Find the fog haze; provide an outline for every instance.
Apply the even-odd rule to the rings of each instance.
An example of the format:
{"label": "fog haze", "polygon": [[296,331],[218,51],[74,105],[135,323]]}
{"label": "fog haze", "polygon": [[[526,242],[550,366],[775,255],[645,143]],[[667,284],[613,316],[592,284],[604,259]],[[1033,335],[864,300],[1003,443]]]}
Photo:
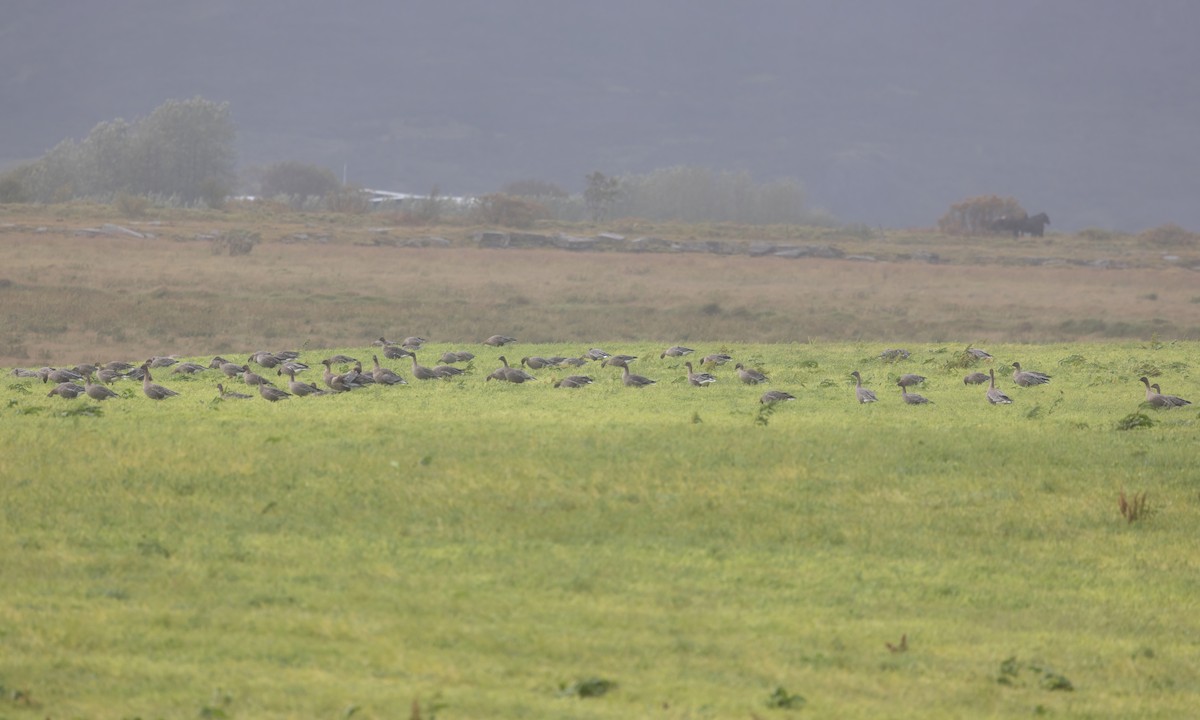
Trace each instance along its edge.
{"label": "fog haze", "polygon": [[1170,222],[1200,231],[1196,173],[1200,165],[1200,56],[1195,39],[1200,3],[1067,0],[1056,2],[730,2],[690,1],[355,3],[114,0],[102,3],[21,3],[6,9],[0,40],[0,169],[36,158],[65,137],[82,138],[100,121],[144,116],[165,100],[197,97],[231,103],[242,168],[292,160],[327,166],[358,185],[410,192],[485,193],[517,179],[538,179],[580,192],[589,171],[618,175],[681,165],[748,172],[759,181],[793,177],[806,187],[810,202],[843,222],[898,227],[931,227],[952,203],[981,193],[1015,197],[1029,212],[1048,211],[1054,231],[1096,227],[1133,232]]}

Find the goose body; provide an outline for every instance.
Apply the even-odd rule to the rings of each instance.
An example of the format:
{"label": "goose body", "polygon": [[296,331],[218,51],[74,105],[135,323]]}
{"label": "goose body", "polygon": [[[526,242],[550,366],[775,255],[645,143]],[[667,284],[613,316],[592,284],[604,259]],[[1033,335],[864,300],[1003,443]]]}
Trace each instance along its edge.
{"label": "goose body", "polygon": [[463,362],[468,362],[476,357],[473,353],[466,351],[450,351],[443,354],[440,359],[440,363],[449,364]]}
{"label": "goose body", "polygon": [[994,404],[1012,404],[1012,399],[995,386],[995,377],[994,370],[989,370],[989,374],[990,386],[986,393],[986,397],[989,403]]}
{"label": "goose body", "polygon": [[612,356],[605,351],[599,348],[590,348],[584,356],[593,361],[602,361]]}
{"label": "goose body", "polygon": [[205,371],[208,367],[191,362],[185,362],[180,364],[172,370],[172,374],[182,373],[191,375]]}
{"label": "goose body", "polygon": [[629,369],[627,361],[620,361],[619,365],[623,368],[622,383],[628,387],[645,387],[656,383],[656,381],[644,376],[636,374],[632,374]]}
{"label": "goose body", "polygon": [[931,404],[931,401],[921,395],[907,392],[907,387],[901,383],[897,383],[901,390],[901,394],[903,401],[907,404],[915,405],[922,404]]}
{"label": "goose body", "polygon": [[681,357],[692,353],[695,351],[690,348],[682,346],[672,346],[663,351],[660,356],[660,359],[667,357]]}
{"label": "goose body", "polygon": [[295,371],[287,368],[281,365],[277,372],[280,375],[287,374],[289,378],[288,385],[288,389],[293,395],[300,396],[306,396],[324,394],[315,384],[306,384],[295,380]]}
{"label": "goose body", "polygon": [[39,374],[44,383],[53,382],[57,384],[72,383],[82,380],[83,376],[79,373],[69,369],[44,368]]}
{"label": "goose body", "polygon": [[374,365],[372,372],[372,376],[376,383],[386,385],[392,385],[407,384],[405,379],[393,371],[380,365],[377,356],[373,355],[372,357]]}
{"label": "goose body", "polygon": [[521,359],[520,364],[528,367],[531,369],[542,369],[555,364],[546,358],[538,356],[528,356]]}
{"label": "goose body", "polygon": [[48,392],[47,397],[51,397],[56,395],[65,399],[75,399],[80,395],[86,393],[85,388],[72,382],[64,382],[58,384]]}
{"label": "goose body", "polygon": [[913,374],[905,374],[900,377],[897,384],[904,388],[906,388],[914,386],[924,382],[928,378],[917,374]]}
{"label": "goose body", "polygon": [[860,404],[876,402],[877,398],[875,392],[867,388],[863,387],[860,372],[856,370],[850,374],[856,378],[856,385],[855,392],[856,398]]}
{"label": "goose body", "polygon": [[389,344],[383,348],[383,351],[385,358],[392,359],[399,359],[410,355],[411,353],[403,347],[393,344]]}
{"label": "goose body", "polygon": [[606,355],[601,361],[601,366],[606,366],[610,365],[621,366],[633,361],[637,359],[638,356],[633,356],[625,354],[618,354],[614,355]]}
{"label": "goose body", "polygon": [[741,363],[737,363],[735,366],[737,373],[742,382],[748,384],[760,384],[768,381],[769,379],[765,374],[760,371],[746,367]]}
{"label": "goose body", "polygon": [[420,380],[429,380],[438,379],[444,376],[438,374],[434,369],[424,366],[418,364],[416,353],[409,353],[411,357],[412,367],[412,373],[414,377]]}
{"label": "goose body", "polygon": [[1169,402],[1171,407],[1181,407],[1192,404],[1191,402],[1178,396],[1162,394],[1159,384],[1155,384],[1151,387]]}
{"label": "goose body", "polygon": [[991,354],[981,349],[975,348],[968,346],[964,353],[971,357],[980,360],[987,360],[993,357]]}
{"label": "goose body", "polygon": [[178,392],[172,390],[152,382],[152,377],[149,369],[151,362],[148,361],[141,366],[143,376],[143,393],[149,398],[153,400],[161,400],[178,395]]}
{"label": "goose body", "polygon": [[272,384],[267,379],[250,370],[248,365],[242,365],[242,378],[245,384],[253,386],[261,385],[265,384],[268,385]]}
{"label": "goose body", "polygon": [[792,394],[779,390],[769,390],[760,397],[760,403],[765,405],[780,402],[788,401],[797,399]]}
{"label": "goose body", "polygon": [[290,398],[291,394],[278,388],[265,384],[259,384],[259,390],[260,396],[269,401],[274,402]]}
{"label": "goose body", "polygon": [[716,366],[723,365],[733,359],[731,355],[720,353],[715,354],[711,354],[704,357],[701,362],[702,365],[714,365]]}
{"label": "goose body", "polygon": [[575,388],[584,387],[594,382],[592,378],[588,376],[573,375],[562,378],[554,383],[554,387]]}
{"label": "goose body", "polygon": [[1048,383],[1052,377],[1042,373],[1031,371],[1023,371],[1019,362],[1013,362],[1013,380],[1018,386],[1027,387]]}
{"label": "goose body", "polygon": [[515,338],[499,335],[493,335],[483,341],[483,344],[495,347],[500,347],[506,344],[516,342]]}
{"label": "goose body", "polygon": [[981,384],[989,381],[989,375],[981,372],[976,372],[965,376],[963,380],[964,384]]}
{"label": "goose body", "polygon": [[690,384],[697,387],[701,387],[712,384],[717,382],[717,378],[708,372],[695,372],[691,362],[687,362],[685,365],[687,369],[687,379]]}
{"label": "goose body", "polygon": [[326,367],[323,375],[323,379],[326,385],[332,390],[337,393],[352,391],[353,386],[346,382],[343,376],[332,372],[331,367],[333,361],[332,358],[327,358],[321,362]]}
{"label": "goose body", "polygon": [[84,387],[86,394],[91,398],[98,401],[102,401],[111,398],[119,397],[119,395],[103,384],[93,383],[90,372]]}

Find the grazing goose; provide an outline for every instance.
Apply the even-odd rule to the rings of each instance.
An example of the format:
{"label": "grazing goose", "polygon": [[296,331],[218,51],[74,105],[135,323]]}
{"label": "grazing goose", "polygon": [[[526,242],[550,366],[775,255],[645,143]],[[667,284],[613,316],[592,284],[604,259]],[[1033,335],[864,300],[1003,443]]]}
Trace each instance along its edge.
{"label": "grazing goose", "polygon": [[392,344],[389,344],[382,349],[386,359],[399,359],[411,355],[409,351],[400,346]]}
{"label": "grazing goose", "polygon": [[133,364],[121,361],[112,361],[104,365],[102,369],[119,372],[127,372],[136,368]]}
{"label": "grazing goose", "polygon": [[361,362],[355,361],[353,369],[345,373],[345,381],[355,386],[363,386],[376,383],[372,374],[364,373]]}
{"label": "grazing goose", "polygon": [[1162,394],[1159,384],[1155,384],[1151,387],[1157,392],[1161,394],[1170,402],[1172,407],[1181,407],[1192,404],[1191,402],[1178,396]]}
{"label": "grazing goose", "polygon": [[765,374],[758,370],[747,368],[742,363],[737,363],[735,366],[737,373],[742,382],[748,384],[760,384],[768,381],[769,379]]}
{"label": "grazing goose", "polygon": [[560,367],[581,367],[587,364],[590,360],[585,356],[581,356],[579,357],[569,357],[561,359],[557,364]]}
{"label": "grazing goose", "polygon": [[897,384],[905,388],[911,387],[924,382],[926,377],[917,374],[913,374],[905,374],[900,377]]}
{"label": "grazing goose", "polygon": [[176,358],[168,356],[154,356],[148,361],[150,366],[155,369],[159,368],[168,367],[177,363],[178,361]]}
{"label": "grazing goose", "polygon": [[769,390],[761,396],[760,403],[765,405],[780,402],[793,400],[797,399],[792,394],[779,390]]}
{"label": "grazing goose", "polygon": [[331,367],[333,361],[332,358],[327,358],[321,362],[325,367],[323,378],[326,385],[332,390],[339,393],[351,391],[355,387],[346,382],[343,376],[332,372]]}
{"label": "grazing goose", "polygon": [[259,390],[260,396],[269,401],[274,402],[285,399],[290,398],[291,394],[278,388],[265,384],[259,384]]}
{"label": "grazing goose", "polygon": [[176,374],[181,373],[190,375],[202,372],[209,368],[192,362],[185,362],[180,364],[172,370],[172,374]]}
{"label": "grazing goose", "polygon": [[987,400],[992,404],[1011,404],[1013,400],[995,386],[995,381],[994,370],[990,369],[989,374],[990,386],[986,393]]}
{"label": "grazing goose", "polygon": [[697,387],[702,387],[717,382],[717,378],[708,372],[695,372],[690,361],[685,363],[687,370],[687,379],[690,384]]}
{"label": "grazing goose", "polygon": [[483,344],[490,346],[497,347],[503,346],[503,345],[516,342],[515,338],[499,335],[493,335],[483,341]]}
{"label": "grazing goose", "polygon": [[989,381],[989,375],[981,372],[975,372],[964,377],[963,384],[981,384]]}
{"label": "grazing goose", "polygon": [[1019,362],[1012,362],[1014,369],[1013,376],[1013,380],[1018,386],[1027,387],[1048,383],[1052,377],[1039,372],[1029,371],[1022,371],[1021,366]]}
{"label": "grazing goose", "polygon": [[613,358],[608,358],[609,364],[613,364],[618,365],[623,368],[622,382],[628,387],[645,387],[656,383],[656,381],[644,376],[636,374],[632,374],[629,369],[627,361],[612,362]]}
{"label": "grazing goose", "polygon": [[293,395],[300,396],[307,396],[325,394],[314,384],[306,384],[295,380],[295,371],[282,364],[276,373],[280,375],[287,374],[289,378],[288,385],[288,389]]}
{"label": "grazing goose", "polygon": [[401,344],[404,348],[412,350],[420,349],[427,340],[425,338],[417,336],[411,336],[404,339]]}
{"label": "grazing goose", "polygon": [[532,369],[543,369],[551,366],[555,364],[546,358],[537,356],[528,356],[522,358],[520,362],[521,366],[526,366]]}
{"label": "grazing goose", "polygon": [[908,393],[907,388],[904,384],[898,382],[897,384],[900,388],[903,401],[908,404],[916,405],[921,404],[931,404],[932,402],[923,396],[918,394]]}
{"label": "grazing goose", "polygon": [[233,391],[229,391],[224,388],[223,384],[218,383],[217,388],[220,394],[220,399],[249,399],[253,396],[247,394]]}
{"label": "grazing goose", "polygon": [[95,373],[100,368],[99,364],[81,363],[72,368],[74,372],[78,373],[85,378]]}
{"label": "grazing goose", "polygon": [[284,372],[291,371],[293,374],[302,372],[309,369],[308,365],[302,362],[295,360],[287,360],[280,364],[279,368],[284,370]]}
{"label": "grazing goose", "polygon": [[612,356],[605,351],[599,348],[591,348],[584,356],[594,361],[602,361]]}
{"label": "grazing goose", "polygon": [[450,351],[443,354],[439,361],[442,363],[446,364],[462,362],[468,362],[476,357],[473,353],[466,351]]}
{"label": "grazing goose", "polygon": [[398,344],[391,341],[386,340],[384,336],[380,336],[377,340],[372,341],[372,345],[384,347],[393,346]]}
{"label": "grazing goose", "polygon": [[256,363],[265,368],[274,368],[280,364],[283,360],[279,357],[272,353],[267,351],[259,351],[249,356],[247,361]]}
{"label": "grazing goose", "polygon": [[23,368],[14,368],[10,374],[15,377],[22,378],[40,378],[41,377],[39,372],[34,370]]}
{"label": "grazing goose", "polygon": [[103,384],[97,384],[93,382],[92,373],[88,373],[85,388],[86,394],[91,398],[98,401],[102,401],[110,398],[119,397],[119,395]]}
{"label": "grazing goose", "polygon": [[152,382],[152,377],[149,369],[152,361],[148,361],[141,366],[143,377],[143,391],[146,396],[153,400],[162,400],[174,396],[178,396],[177,392]]}
{"label": "grazing goose", "polygon": [[594,379],[588,376],[573,375],[562,378],[554,383],[553,387],[578,388],[594,383]]}
{"label": "grazing goose", "polygon": [[112,370],[105,368],[101,368],[97,370],[96,375],[101,382],[105,384],[110,384],[126,377],[118,371]]}
{"label": "grazing goose", "polygon": [[975,348],[968,346],[965,351],[966,355],[978,360],[987,360],[992,359],[993,356],[989,353],[981,349]]}
{"label": "grazing goose", "polygon": [[881,353],[880,358],[886,362],[894,362],[898,360],[907,359],[911,356],[908,350],[896,348],[894,349],[887,349]]}
{"label": "grazing goose", "polygon": [[615,355],[606,355],[601,361],[601,365],[604,366],[612,365],[619,366],[624,365],[637,359],[638,356],[634,356],[623,354],[619,354]]}
{"label": "grazing goose", "polygon": [[209,368],[218,369],[229,378],[234,378],[243,373],[242,366],[231,362],[220,356],[215,356],[209,364]]}
{"label": "grazing goose", "polygon": [[43,368],[39,373],[44,383],[52,381],[57,384],[68,383],[73,383],[77,381],[83,380],[83,376],[75,371],[67,369]]}
{"label": "grazing goose", "polygon": [[864,403],[877,402],[876,394],[871,390],[863,387],[860,373],[856,370],[850,374],[856,378],[856,387],[855,391],[857,400],[860,404]]}
{"label": "grazing goose", "polygon": [[723,365],[733,359],[731,355],[720,353],[706,355],[701,362],[702,365],[709,365],[716,366]]}
{"label": "grazing goose", "polygon": [[447,379],[467,373],[464,369],[442,364],[431,369],[441,378]]}
{"label": "grazing goose", "polygon": [[536,377],[519,368],[509,366],[506,356],[500,356],[498,359],[502,362],[504,375],[506,381],[519,384],[527,381],[536,380]]}
{"label": "grazing goose", "polygon": [[342,354],[337,354],[330,357],[329,362],[336,364],[351,364],[359,361],[355,358]]}
{"label": "grazing goose", "polygon": [[667,357],[681,357],[693,353],[693,349],[682,346],[672,346],[663,351],[660,356],[660,359]]}
{"label": "grazing goose", "polygon": [[376,355],[372,356],[374,367],[371,374],[376,383],[384,385],[395,385],[402,384],[407,385],[407,381],[392,370],[381,366]]}
{"label": "grazing goose", "polygon": [[65,399],[75,399],[80,395],[85,393],[85,388],[74,383],[70,382],[64,382],[58,384],[48,392],[47,397],[51,397],[57,395]]}

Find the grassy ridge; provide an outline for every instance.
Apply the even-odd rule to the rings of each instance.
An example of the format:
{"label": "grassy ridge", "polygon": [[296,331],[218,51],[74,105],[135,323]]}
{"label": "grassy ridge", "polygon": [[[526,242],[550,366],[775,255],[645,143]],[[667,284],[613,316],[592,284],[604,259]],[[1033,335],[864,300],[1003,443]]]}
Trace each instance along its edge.
{"label": "grassy ridge", "polygon": [[[742,386],[727,367],[712,388],[689,387],[679,361],[657,359],[660,347],[631,342],[607,348],[643,356],[634,369],[660,382],[639,392],[620,386],[616,370],[588,366],[599,382],[576,392],[551,388],[552,372],[522,387],[482,381],[495,361],[482,353],[467,379],[280,402],[214,402],[216,378],[155,377],[182,396],[155,404],[136,394],[104,404],[102,417],[58,415],[85,402],[44,398],[43,385],[8,379],[3,388],[0,485],[1,685],[28,695],[1,708],[12,717],[168,717],[201,713],[246,717],[404,716],[414,698],[449,717],[716,717],[764,715],[777,687],[802,696],[813,713],[846,717],[1026,716],[1038,707],[1065,717],[1179,717],[1200,700],[1194,538],[1200,501],[1193,467],[1197,411],[1154,412],[1155,427],[1121,433],[1114,424],[1140,406],[1139,373],[1157,370],[1168,391],[1195,396],[1189,373],[1195,344],[988,346],[998,358],[1055,375],[1050,386],[1020,389],[1000,373],[1015,405],[992,408],[955,365],[961,346],[910,346],[911,360],[887,365],[866,345],[739,345],[726,348],[800,398],[760,415],[759,389]],[[933,406],[907,407],[890,390],[898,373],[924,373]],[[1127,524],[1115,504],[1120,490],[1148,493],[1150,517]],[[596,675],[619,685],[601,698],[562,697],[560,687]],[[856,368],[881,401],[860,407],[846,374]],[[579,353],[579,346],[523,346],[507,355]],[[1073,692],[1046,689],[1055,675],[1069,679]],[[905,634],[908,652],[888,651]]]}

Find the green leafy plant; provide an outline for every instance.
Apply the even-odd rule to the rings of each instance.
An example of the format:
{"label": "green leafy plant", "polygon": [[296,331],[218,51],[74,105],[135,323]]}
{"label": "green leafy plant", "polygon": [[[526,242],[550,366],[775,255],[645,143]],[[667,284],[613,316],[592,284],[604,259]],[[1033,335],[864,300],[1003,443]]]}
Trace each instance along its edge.
{"label": "green leafy plant", "polygon": [[807,702],[805,698],[798,694],[789,693],[783,686],[779,686],[767,697],[766,706],[773,709],[797,709],[803,707]]}
{"label": "green leafy plant", "polygon": [[568,684],[564,683],[560,685],[558,696],[565,697],[569,696],[583,698],[590,698],[602,696],[617,688],[617,682],[599,677],[590,677],[584,679],[580,679]]}

